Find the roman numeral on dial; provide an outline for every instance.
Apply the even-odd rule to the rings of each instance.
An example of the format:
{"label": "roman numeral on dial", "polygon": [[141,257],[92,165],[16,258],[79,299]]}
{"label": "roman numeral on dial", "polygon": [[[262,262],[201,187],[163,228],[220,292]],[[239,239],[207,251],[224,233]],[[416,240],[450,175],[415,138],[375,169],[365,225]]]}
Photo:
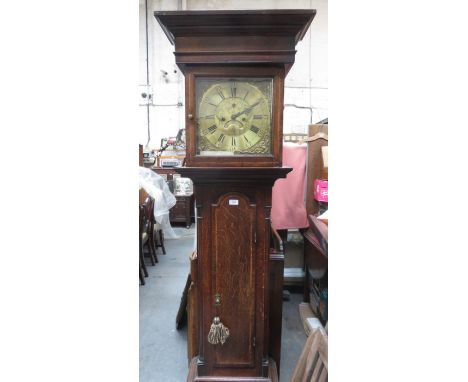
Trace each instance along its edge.
{"label": "roman numeral on dial", "polygon": [[218,142],[223,143],[225,138],[225,136],[222,132],[218,138]]}
{"label": "roman numeral on dial", "polygon": [[237,88],[236,89],[236,84],[234,84],[236,83],[232,84],[231,89],[231,96],[232,98],[236,98]]}
{"label": "roman numeral on dial", "polygon": [[256,134],[258,134],[259,130],[260,130],[257,126],[253,125],[252,125],[250,129],[250,130]]}
{"label": "roman numeral on dial", "polygon": [[218,94],[221,98],[223,101],[225,98],[225,97],[223,93],[221,88],[219,87],[217,87],[216,90]]}
{"label": "roman numeral on dial", "polygon": [[213,103],[208,101],[209,100],[205,100],[204,102],[215,107],[217,107],[217,105]]}
{"label": "roman numeral on dial", "polygon": [[210,134],[213,134],[217,128],[217,126],[215,125],[210,126],[208,129],[207,129]]}

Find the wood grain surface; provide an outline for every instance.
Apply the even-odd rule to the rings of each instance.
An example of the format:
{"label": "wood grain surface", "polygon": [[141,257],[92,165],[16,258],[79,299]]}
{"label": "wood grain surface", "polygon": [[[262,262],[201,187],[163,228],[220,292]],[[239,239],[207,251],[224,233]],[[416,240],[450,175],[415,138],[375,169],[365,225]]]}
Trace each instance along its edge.
{"label": "wood grain surface", "polygon": [[214,287],[213,293],[221,296],[221,303],[219,307],[215,307],[216,313],[231,332],[231,337],[223,346],[222,352],[216,353],[215,367],[253,367],[255,359],[254,350],[255,322],[255,245],[254,240],[255,228],[256,204],[250,204],[248,198],[239,193],[228,193],[220,197],[219,204],[212,204],[213,218],[213,232],[212,263]]}

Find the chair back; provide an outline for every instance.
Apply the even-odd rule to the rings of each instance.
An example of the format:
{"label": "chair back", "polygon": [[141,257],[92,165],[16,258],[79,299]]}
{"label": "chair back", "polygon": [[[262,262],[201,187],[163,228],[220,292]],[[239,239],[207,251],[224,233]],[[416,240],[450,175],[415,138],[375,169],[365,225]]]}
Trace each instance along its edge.
{"label": "chair back", "polygon": [[141,234],[146,233],[144,232],[149,233],[154,219],[154,199],[149,196],[148,196],[142,204],[140,204],[140,232]]}
{"label": "chair back", "polygon": [[145,223],[145,215],[144,206],[143,204],[139,204],[139,227],[140,241],[142,236],[143,235]]}
{"label": "chair back", "polygon": [[328,380],[328,336],[324,329],[320,327],[310,333],[298,362],[289,381],[290,382],[324,382]]}

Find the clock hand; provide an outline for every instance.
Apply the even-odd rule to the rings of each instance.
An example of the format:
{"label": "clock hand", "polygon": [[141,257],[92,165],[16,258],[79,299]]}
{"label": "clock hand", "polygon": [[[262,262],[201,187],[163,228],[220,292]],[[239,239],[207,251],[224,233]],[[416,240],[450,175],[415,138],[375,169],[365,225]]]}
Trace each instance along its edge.
{"label": "clock hand", "polygon": [[262,101],[261,99],[250,106],[240,112],[236,113],[232,115],[231,114],[231,119],[234,120],[241,115],[250,111]]}

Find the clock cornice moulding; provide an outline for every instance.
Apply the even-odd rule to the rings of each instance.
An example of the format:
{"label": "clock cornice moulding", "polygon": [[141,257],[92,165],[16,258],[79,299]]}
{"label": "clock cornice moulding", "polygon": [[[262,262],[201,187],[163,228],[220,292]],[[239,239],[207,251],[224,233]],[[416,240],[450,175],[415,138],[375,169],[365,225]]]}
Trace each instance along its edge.
{"label": "clock cornice moulding", "polygon": [[[289,9],[287,10],[251,10],[221,11],[157,11],[153,14],[169,40],[175,47],[175,55],[176,63],[184,73],[186,65],[209,64],[232,64],[279,65],[284,66],[287,73],[294,62],[296,44],[303,38],[317,12],[313,9]],[[226,36],[229,36],[229,44],[226,44]]]}

